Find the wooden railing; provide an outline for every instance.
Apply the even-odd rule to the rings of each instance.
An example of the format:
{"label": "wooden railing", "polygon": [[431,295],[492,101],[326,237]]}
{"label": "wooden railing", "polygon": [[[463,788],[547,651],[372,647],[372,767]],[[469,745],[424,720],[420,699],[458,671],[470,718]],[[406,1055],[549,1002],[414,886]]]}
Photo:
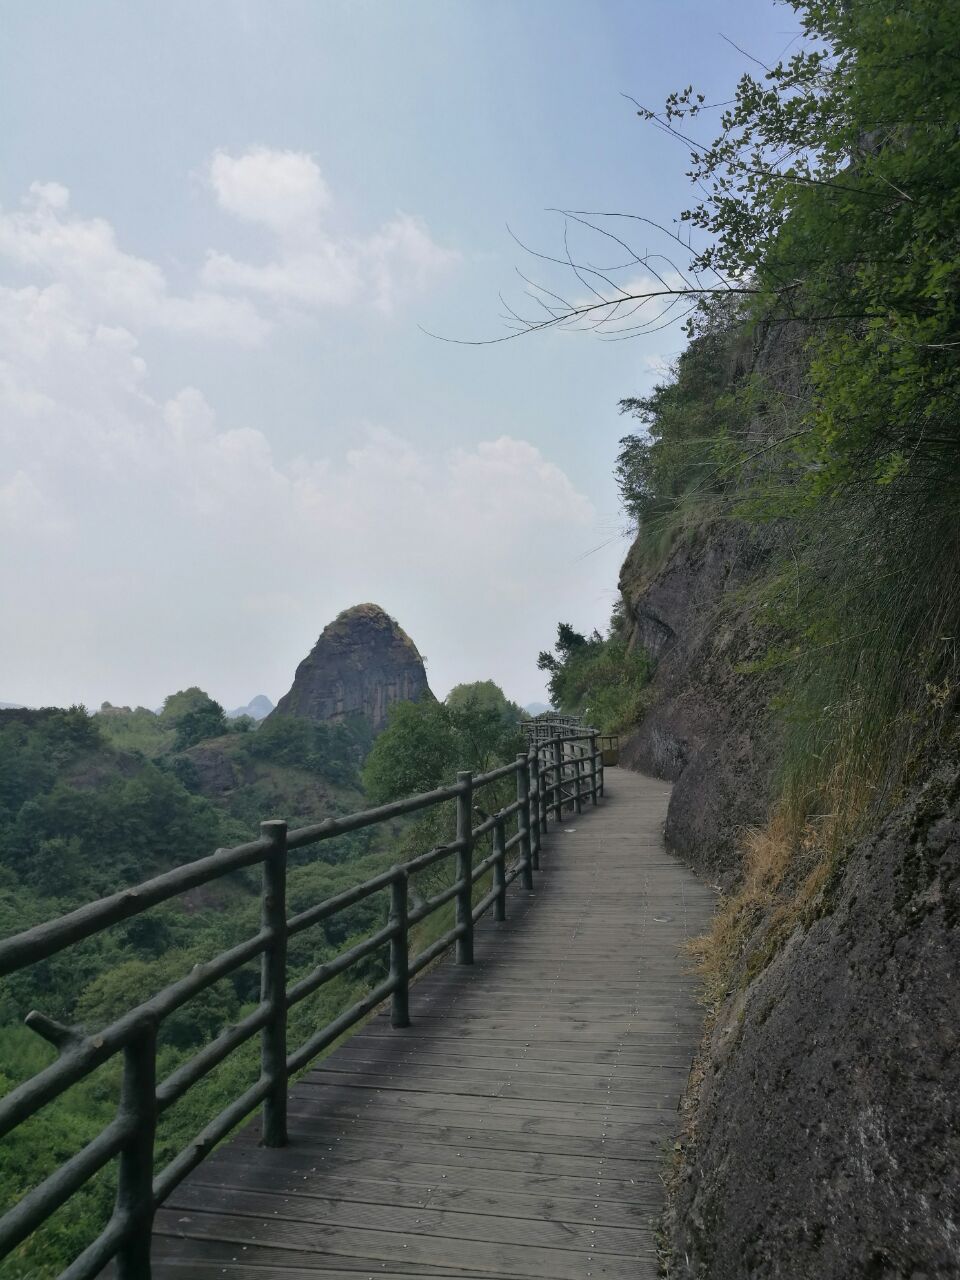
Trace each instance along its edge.
{"label": "wooden railing", "polygon": [[[452,785],[365,811],[289,831],[284,821],[263,822],[259,839],[197,860],[0,942],[0,976],[23,969],[172,898],[245,867],[262,866],[261,927],[255,935],[201,965],[96,1033],[65,1026],[35,1010],[27,1015],[26,1024],[56,1047],[58,1059],[0,1099],[0,1139],[117,1054],[124,1060],[117,1116],[101,1133],[27,1194],[0,1220],[0,1259],[14,1249],[111,1160],[118,1159],[115,1211],[102,1232],[63,1272],[60,1280],[88,1280],[115,1258],[118,1280],[149,1280],[152,1224],[157,1207],[230,1131],[262,1104],[262,1141],[267,1147],[286,1144],[288,1079],[383,1002],[390,1000],[392,1026],[409,1026],[408,996],[411,979],[453,946],[458,964],[472,964],[474,924],[492,907],[496,921],[505,919],[508,884],[517,879],[529,890],[540,861],[541,840],[551,820],[560,821],[564,806],[596,805],[603,792],[603,763],[595,732],[576,723],[561,727],[508,764],[479,776],[461,771]],[[340,835],[447,803],[456,805],[456,838],[289,917],[287,913],[286,880],[289,853]],[[158,1082],[156,1076],[158,1027],[190,999],[259,956],[262,994],[255,1009]],[[258,1082],[233,1101],[160,1171],[154,1172],[157,1119],[242,1044],[260,1035],[261,1067]],[[390,893],[387,924],[292,984],[287,981],[287,940],[378,893]],[[381,949],[389,950],[389,976],[291,1051],[287,1041],[287,1012],[339,974]],[[409,953],[410,928],[452,900],[455,904],[455,925],[413,958]],[[409,877],[447,859],[454,859],[455,882],[410,908]],[[517,799],[473,826],[476,789],[513,775]],[[489,835],[491,853],[475,862],[476,843]],[[491,888],[476,902],[474,886],[489,874]]]}
{"label": "wooden railing", "polygon": [[[537,747],[559,735],[575,735],[584,731],[580,718],[553,712],[546,712],[536,717],[519,723],[520,727],[529,744]],[[618,734],[596,733],[605,766],[618,764],[620,742]]]}
{"label": "wooden railing", "polygon": [[564,715],[556,712],[546,712],[529,720],[521,721],[520,727],[530,745],[537,746],[552,741],[557,735],[565,738],[585,732],[581,719],[577,717]]}

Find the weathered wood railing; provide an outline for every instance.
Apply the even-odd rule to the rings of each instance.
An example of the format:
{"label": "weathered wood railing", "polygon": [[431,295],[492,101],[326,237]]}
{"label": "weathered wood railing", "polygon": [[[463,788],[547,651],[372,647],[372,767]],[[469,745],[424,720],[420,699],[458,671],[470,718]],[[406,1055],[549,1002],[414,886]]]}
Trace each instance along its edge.
{"label": "weathered wood railing", "polygon": [[[187,891],[258,863],[262,869],[260,932],[203,964],[96,1033],[63,1025],[34,1010],[25,1022],[59,1050],[56,1061],[0,1099],[0,1139],[117,1054],[123,1054],[123,1072],[117,1116],[101,1133],[27,1194],[0,1221],[0,1259],[22,1242],[104,1166],[118,1157],[116,1205],[104,1230],[63,1272],[60,1280],[87,1280],[115,1259],[118,1280],[149,1280],[152,1221],[157,1207],[214,1146],[261,1104],[263,1145],[286,1145],[288,1079],[380,1004],[390,999],[392,1025],[409,1026],[408,993],[411,979],[453,945],[458,963],[472,964],[474,925],[492,906],[495,920],[505,919],[507,886],[516,878],[529,890],[540,861],[541,837],[568,805],[578,813],[603,795],[603,763],[595,732],[572,722],[504,766],[478,776],[462,771],[454,784],[373,809],[290,831],[282,820],[262,823],[260,838],[185,865],[0,942],[0,976],[20,970]],[[456,838],[288,918],[286,902],[287,854],[337,836],[449,802],[456,805]],[[189,1000],[258,956],[262,965],[259,1005],[236,1025],[228,1028],[159,1083],[155,1078],[159,1024]],[[220,1113],[162,1171],[154,1172],[157,1119],[238,1047],[260,1034],[261,1068],[258,1081]],[[289,939],[381,891],[390,893],[388,924],[291,985],[287,982],[286,959]],[[339,974],[382,948],[389,948],[389,976],[292,1051],[287,1044],[287,1011]],[[451,900],[455,902],[455,925],[413,958],[409,953],[409,929]],[[450,857],[455,860],[455,881],[410,909],[409,877]],[[473,826],[474,796],[477,788],[514,775],[517,799]],[[493,852],[475,863],[475,844],[489,833]],[[492,887],[475,903],[473,887],[489,873]]]}
{"label": "weathered wood railing", "polygon": [[555,712],[545,712],[538,716],[520,723],[520,727],[530,745],[538,746],[550,742],[557,736],[566,737],[583,732],[582,722],[580,718]]}

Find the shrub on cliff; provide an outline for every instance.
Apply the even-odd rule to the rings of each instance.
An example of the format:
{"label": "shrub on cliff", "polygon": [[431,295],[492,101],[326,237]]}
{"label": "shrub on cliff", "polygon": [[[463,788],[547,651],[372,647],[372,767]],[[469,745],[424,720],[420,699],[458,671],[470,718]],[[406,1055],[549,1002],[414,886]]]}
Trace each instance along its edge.
{"label": "shrub on cliff", "polygon": [[629,653],[621,634],[619,614],[615,613],[609,635],[605,638],[596,631],[586,638],[567,623],[560,623],[554,653],[542,651],[538,659],[538,667],[549,673],[548,686],[552,703],[567,715],[582,715],[591,726],[606,732],[615,732],[638,721],[643,712],[645,691],[650,679],[650,663],[641,649]]}

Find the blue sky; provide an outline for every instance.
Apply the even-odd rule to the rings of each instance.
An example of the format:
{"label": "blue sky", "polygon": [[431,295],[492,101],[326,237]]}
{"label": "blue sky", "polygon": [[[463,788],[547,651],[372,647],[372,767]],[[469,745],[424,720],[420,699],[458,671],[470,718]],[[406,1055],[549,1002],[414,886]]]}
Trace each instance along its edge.
{"label": "blue sky", "polygon": [[[606,624],[626,543],[611,473],[621,433],[618,399],[648,389],[683,341],[676,328],[626,343],[556,332],[483,347],[443,343],[422,331],[477,340],[503,334],[498,293],[519,299],[516,266],[555,286],[566,274],[525,257],[505,228],[548,254],[562,247],[562,222],[550,207],[626,211],[668,222],[690,201],[684,150],[639,120],[623,93],[655,106],[688,81],[719,102],[749,63],[727,40],[766,60],[777,57],[797,32],[791,9],[762,0],[633,0],[321,0],[38,3],[7,7],[0,53],[0,400],[0,480],[3,699],[28,702],[158,703],[167,692],[197,682],[230,706],[262,690],[277,699],[323,625],[345,606],[372,597],[397,616],[426,654],[433,688],[492,676],[520,701],[542,695],[535,659],[561,617],[585,628]],[[577,249],[599,261],[608,251],[581,241]],[[641,234],[639,250],[667,248]]]}

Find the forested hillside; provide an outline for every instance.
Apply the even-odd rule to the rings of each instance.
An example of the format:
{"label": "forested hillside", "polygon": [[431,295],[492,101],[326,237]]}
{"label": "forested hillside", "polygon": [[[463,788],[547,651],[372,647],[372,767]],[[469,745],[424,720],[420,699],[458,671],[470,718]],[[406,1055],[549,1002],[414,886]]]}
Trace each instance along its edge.
{"label": "forested hillside", "polygon": [[[95,898],[254,835],[260,820],[281,813],[301,822],[363,806],[358,772],[363,753],[348,729],[289,721],[257,729],[243,724],[228,734],[221,707],[196,688],[169,697],[159,717],[146,710],[89,716],[83,708],[0,711],[0,934],[7,936]],[[258,875],[251,871],[185,896],[6,980],[0,998],[1,1092],[34,1073],[53,1057],[53,1049],[22,1025],[31,1007],[70,1025],[101,1027],[170,981],[256,930],[259,913]],[[41,1179],[53,1164],[98,1132],[115,1111],[119,1066],[114,1061],[4,1140],[0,1162],[0,1193],[7,1204]],[[71,1259],[109,1209],[113,1184],[103,1176],[70,1201],[48,1226],[0,1267],[4,1277],[53,1276]],[[198,997],[166,1023],[159,1068],[164,1072],[239,1016],[257,996],[260,980],[253,965]],[[382,865],[374,838],[362,832],[327,843],[319,857],[291,872],[291,902],[299,910]],[[169,1115],[163,1146],[171,1154],[252,1068],[248,1059],[226,1063]],[[324,943],[332,955],[347,932],[370,923],[365,905],[339,919]],[[236,772],[230,792],[216,791],[199,763],[214,754]],[[370,976],[361,972],[324,993],[331,1005]],[[298,957],[301,967],[313,962],[313,953]]]}
{"label": "forested hillside", "polygon": [[[693,260],[691,338],[669,381],[621,406],[641,424],[623,443],[618,476],[638,533],[621,575],[626,651],[643,654],[653,672],[644,714],[623,758],[676,781],[666,826],[671,846],[727,889],[714,929],[696,948],[710,1003],[708,1035],[687,1103],[687,1129],[672,1176],[675,1197],[668,1232],[671,1275],[707,1277],[955,1276],[960,1259],[952,1224],[960,1164],[956,1047],[958,931],[960,526],[960,148],[958,144],[960,17],[955,4],[794,0],[806,42],[781,63],[742,79],[714,137],[693,146],[690,171],[704,199],[682,216],[707,245]],[[710,107],[689,88],[648,116],[685,146],[711,129]]]}
{"label": "forested hillside", "polygon": [[[90,715],[82,708],[0,711],[0,936],[6,936],[174,866],[251,838],[261,820],[282,815],[295,826],[438,786],[462,768],[487,769],[512,758],[520,746],[516,725],[521,713],[490,680],[454,688],[446,701],[397,702],[376,742],[362,717],[331,725],[280,715],[261,724],[226,722],[221,707],[197,688],[172,695],[158,716],[144,709]],[[98,1029],[192,968],[257,932],[261,907],[258,867],[195,890],[12,976],[0,992],[0,1094],[41,1069],[55,1052],[22,1023],[33,1008],[68,1025]],[[115,1059],[5,1139],[0,1156],[0,1198],[10,1204],[103,1128],[116,1111],[120,1064]],[[293,914],[395,863],[400,848],[419,853],[452,830],[453,814],[432,812],[424,818],[350,833],[292,857],[287,900]],[[57,1274],[99,1230],[113,1205],[112,1170],[93,1180],[0,1267],[4,1280],[32,1280]],[[158,1078],[253,1008],[260,996],[259,966],[254,962],[193,999],[162,1025]],[[164,1163],[252,1080],[259,1070],[259,1048],[252,1041],[212,1072],[162,1118],[157,1158]],[[288,962],[291,982],[384,921],[387,905],[381,894],[347,910],[291,944]],[[364,959],[291,1013],[290,1044],[294,1045],[385,976],[386,954]],[[429,892],[443,871],[431,870],[413,894]],[[446,916],[428,921],[422,929],[442,931]]]}

